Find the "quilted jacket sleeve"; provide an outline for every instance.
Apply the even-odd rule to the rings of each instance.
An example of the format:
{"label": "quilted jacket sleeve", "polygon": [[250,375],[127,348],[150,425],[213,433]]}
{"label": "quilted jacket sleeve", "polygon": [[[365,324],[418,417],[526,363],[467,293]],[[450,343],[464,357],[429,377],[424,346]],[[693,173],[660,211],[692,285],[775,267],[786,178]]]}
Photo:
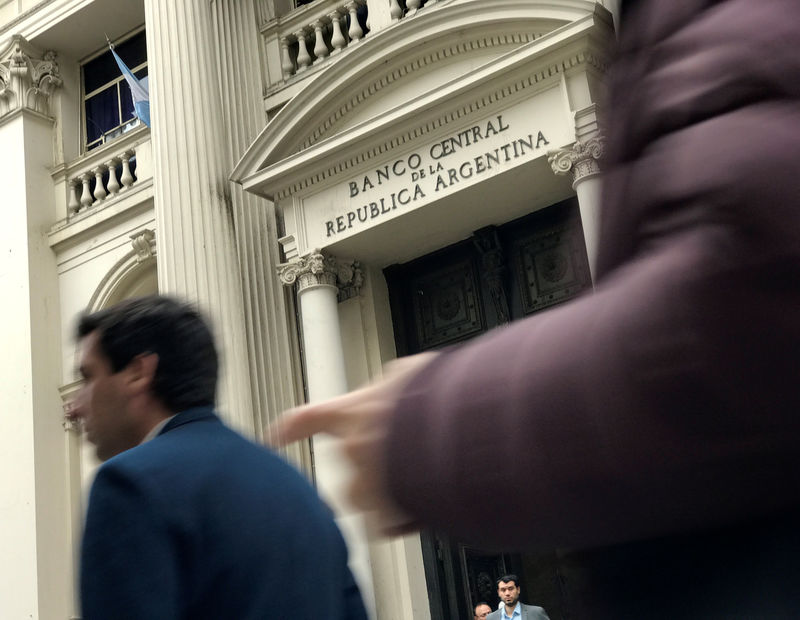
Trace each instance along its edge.
{"label": "quilted jacket sleeve", "polygon": [[442,353],[412,380],[394,414],[386,451],[387,476],[395,499],[422,524],[443,528],[470,542],[516,548],[591,545],[636,539],[775,511],[800,501],[800,381],[800,59],[795,44],[800,38],[800,4],[792,0],[691,0],[679,3],[639,0],[623,25],[620,56],[613,73],[608,172],[605,178],[600,265],[603,272],[594,293]]}

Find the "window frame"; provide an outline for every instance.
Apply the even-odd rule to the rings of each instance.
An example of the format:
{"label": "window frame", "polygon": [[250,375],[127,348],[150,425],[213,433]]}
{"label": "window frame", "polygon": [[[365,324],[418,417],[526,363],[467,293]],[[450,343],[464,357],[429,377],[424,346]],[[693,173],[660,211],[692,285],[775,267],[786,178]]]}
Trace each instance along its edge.
{"label": "window frame", "polygon": [[[89,63],[111,51],[106,47],[85,58],[80,61],[80,79],[81,101],[80,111],[81,121],[81,153],[86,154],[142,124],[137,116],[122,122],[122,111],[121,82],[125,82],[125,78],[120,71],[119,76],[86,93],[85,68]],[[92,97],[111,88],[115,88],[119,124],[106,130],[97,138],[88,143],[88,119],[86,107],[87,101]],[[118,38],[114,43],[116,47],[145,32],[145,26],[143,25]],[[134,75],[143,69],[148,68],[149,59],[146,58],[143,62],[129,68]]]}

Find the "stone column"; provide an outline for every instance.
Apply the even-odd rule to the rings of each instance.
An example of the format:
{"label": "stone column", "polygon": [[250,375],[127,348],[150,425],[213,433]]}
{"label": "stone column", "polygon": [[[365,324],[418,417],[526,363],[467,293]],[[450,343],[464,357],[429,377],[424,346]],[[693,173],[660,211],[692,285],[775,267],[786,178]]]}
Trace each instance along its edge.
{"label": "stone column", "polygon": [[573,179],[572,187],[576,192],[578,200],[590,269],[593,281],[595,277],[597,250],[599,230],[599,214],[602,185],[601,169],[598,162],[603,153],[604,143],[602,136],[596,136],[583,141],[578,141],[570,148],[556,150],[548,153],[548,159],[555,174],[571,174]]}
{"label": "stone column", "polygon": [[[302,336],[308,398],[310,403],[343,394],[348,391],[344,353],[338,313],[338,300],[341,289],[351,289],[344,294],[351,293],[360,286],[362,279],[357,263],[341,262],[332,257],[325,257],[317,250],[309,255],[279,266],[279,278],[284,285],[296,285],[301,316]],[[349,466],[330,438],[319,436],[313,439],[316,484],[320,494],[335,512],[337,522],[347,542],[350,555],[350,565],[361,589],[367,607],[374,612],[374,600],[371,565],[368,544],[362,517],[350,511],[343,501],[344,493],[343,486],[349,478]]]}
{"label": "stone column", "polygon": [[347,392],[348,387],[345,373],[344,358],[338,315],[337,261],[331,257],[325,257],[318,251],[310,255],[279,267],[279,277],[285,285],[297,284],[297,294],[300,306],[308,398],[312,402],[330,398]]}
{"label": "stone column", "polygon": [[158,273],[159,290],[195,301],[210,317],[221,356],[221,369],[219,402],[222,415],[234,426],[251,435],[254,431],[250,375],[241,271],[237,253],[233,209],[226,159],[227,148],[224,136],[224,122],[211,5],[207,0],[186,0],[179,2],[145,0],[151,103],[156,231],[159,250]]}
{"label": "stone column", "polygon": [[[275,209],[273,202],[244,191],[239,184],[229,183],[235,238],[242,279],[243,297],[250,379],[256,436],[261,436],[269,423],[277,418],[280,413],[297,403],[296,385],[285,291],[273,274],[279,262]],[[267,10],[263,3],[243,2],[239,0],[214,0],[212,4],[213,20],[217,43],[215,47],[220,71],[220,89],[226,140],[225,163],[226,173],[232,169],[266,124],[263,106],[259,50],[259,18],[255,9]],[[287,455],[298,465],[305,464],[309,457],[298,444],[287,450]]]}
{"label": "stone column", "polygon": [[3,189],[3,220],[0,229],[0,288],[3,294],[3,319],[0,323],[0,339],[5,353],[0,357],[0,545],[0,607],[4,618],[64,618],[75,612],[72,584],[74,577],[69,542],[70,506],[64,469],[66,454],[61,418],[61,404],[56,387],[60,384],[62,364],[58,276],[55,258],[45,234],[55,222],[56,204],[50,171],[54,164],[54,119],[51,115],[51,93],[62,84],[54,53],[39,51],[20,36],[12,36],[0,51],[0,185]]}

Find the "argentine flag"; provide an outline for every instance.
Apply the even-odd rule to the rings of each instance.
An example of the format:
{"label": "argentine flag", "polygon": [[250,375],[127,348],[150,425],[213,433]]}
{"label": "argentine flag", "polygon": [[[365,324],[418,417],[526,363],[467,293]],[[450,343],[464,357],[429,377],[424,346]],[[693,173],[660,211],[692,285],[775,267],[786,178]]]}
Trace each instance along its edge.
{"label": "argentine flag", "polygon": [[136,115],[146,125],[150,127],[149,91],[146,77],[139,81],[117,54],[111,45],[112,53],[131,91]]}

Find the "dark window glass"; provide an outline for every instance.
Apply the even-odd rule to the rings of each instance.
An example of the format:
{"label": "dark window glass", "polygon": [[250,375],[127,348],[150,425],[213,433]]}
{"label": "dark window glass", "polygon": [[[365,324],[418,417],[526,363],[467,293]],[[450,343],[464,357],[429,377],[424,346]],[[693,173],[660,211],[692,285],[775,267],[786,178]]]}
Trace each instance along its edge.
{"label": "dark window glass", "polygon": [[[120,70],[110,50],[84,65],[84,92],[88,94],[120,76]],[[144,31],[115,46],[116,52],[129,68],[134,68],[147,60],[145,31]]]}
{"label": "dark window glass", "polygon": [[115,84],[98,93],[86,100],[85,110],[86,116],[86,120],[87,144],[91,143],[101,137],[103,133],[111,129],[120,125],[117,88]]}
{"label": "dark window glass", "polygon": [[[109,139],[121,134],[131,127],[129,123],[134,122],[136,117],[130,89],[110,50],[83,65],[84,94],[85,98],[84,108],[86,140],[86,149],[90,150],[103,144]],[[132,69],[137,77],[141,79],[149,74],[146,66],[135,71],[136,67],[146,62],[146,33],[142,32],[115,46],[115,50],[127,66]]]}

